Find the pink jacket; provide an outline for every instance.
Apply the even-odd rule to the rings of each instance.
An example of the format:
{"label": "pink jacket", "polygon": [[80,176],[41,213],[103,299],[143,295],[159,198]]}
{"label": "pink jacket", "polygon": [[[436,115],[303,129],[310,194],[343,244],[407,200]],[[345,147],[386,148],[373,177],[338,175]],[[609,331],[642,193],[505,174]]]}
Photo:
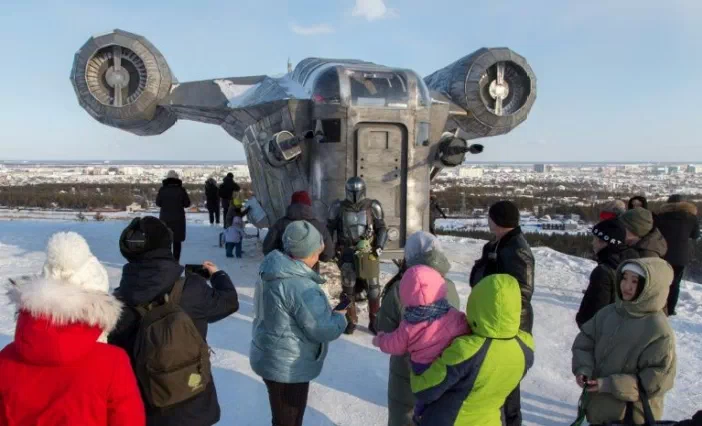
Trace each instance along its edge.
{"label": "pink jacket", "polygon": [[[409,353],[411,361],[421,364],[429,364],[434,361],[451,342],[454,338],[470,332],[465,314],[452,307],[445,315],[431,322],[427,321],[414,324],[402,320],[398,329],[391,333],[381,333],[373,339],[373,344],[379,347],[383,352],[394,355],[403,355]],[[418,265],[410,268],[403,274],[399,290],[401,303],[405,307],[413,307],[430,305],[446,297],[446,287],[444,278],[435,270],[425,265]]]}
{"label": "pink jacket", "polygon": [[452,308],[444,316],[431,322],[424,322],[413,324],[403,320],[398,329],[391,333],[380,333],[373,340],[373,344],[377,346],[385,353],[400,356],[409,353],[411,361],[421,364],[429,364],[439,357],[445,348],[449,346],[454,338],[470,332],[465,314]]}

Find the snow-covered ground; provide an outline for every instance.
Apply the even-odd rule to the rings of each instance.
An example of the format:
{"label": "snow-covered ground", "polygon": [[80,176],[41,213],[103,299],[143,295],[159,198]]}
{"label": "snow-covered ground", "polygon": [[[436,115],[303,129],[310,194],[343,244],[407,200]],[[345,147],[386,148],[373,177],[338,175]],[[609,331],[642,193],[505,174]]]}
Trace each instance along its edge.
{"label": "snow-covered ground", "polygon": [[[47,220],[54,221],[78,221],[78,215],[82,213],[86,221],[95,221],[96,212],[82,212],[78,210],[67,209],[63,210],[54,210],[34,208],[8,208],[2,207],[0,210],[0,222],[5,221]],[[152,211],[143,210],[145,211],[133,212],[122,211],[114,212],[100,212],[106,221],[129,221],[134,218],[149,215],[158,216],[158,210]],[[204,224],[209,223],[209,216],[206,210],[194,213],[192,212],[187,212],[187,219],[189,223],[198,224]]]}
{"label": "snow-covered ground", "polygon": [[[570,346],[577,332],[574,317],[594,262],[565,255],[546,248],[534,249],[536,257],[536,291],[533,298],[535,314],[536,364],[523,381],[522,392],[525,425],[568,425],[574,419],[579,391],[570,372]],[[191,222],[183,253],[183,263],[196,263],[211,259],[230,274],[240,294],[241,308],[238,313],[210,327],[209,342],[214,348],[215,378],[222,407],[222,425],[269,425],[270,421],[267,393],[264,384],[250,369],[248,358],[252,318],[252,300],[257,268],[262,258],[255,236],[245,242],[243,260],[227,259],[217,244],[219,229]],[[358,332],[333,342],[321,376],[313,382],[304,424],[313,426],[340,425],[384,426],[386,419],[386,388],[389,358],[372,346],[370,334]],[[7,278],[39,271],[44,260],[42,251],[49,236],[56,231],[74,230],[85,236],[94,252],[108,269],[113,287],[117,285],[123,260],[118,250],[117,239],[126,222],[116,220],[102,223],[41,220],[0,221],[0,286],[5,286]],[[702,368],[702,286],[684,282],[678,316],[671,320],[677,335],[678,373],[674,390],[667,396],[666,417],[676,419],[688,417],[702,407],[702,395],[698,383]],[[456,283],[464,305],[470,292],[467,277],[473,262],[479,255],[482,242],[468,239],[444,238],[442,243],[454,266],[449,277]],[[14,331],[14,313],[2,291],[0,297],[0,346],[9,342]],[[340,292],[338,278],[332,277],[325,286],[332,298]],[[383,264],[383,278],[385,282],[396,270],[393,264]],[[331,274],[335,268],[330,266],[323,270]],[[362,316],[363,325],[367,324],[367,315]]]}

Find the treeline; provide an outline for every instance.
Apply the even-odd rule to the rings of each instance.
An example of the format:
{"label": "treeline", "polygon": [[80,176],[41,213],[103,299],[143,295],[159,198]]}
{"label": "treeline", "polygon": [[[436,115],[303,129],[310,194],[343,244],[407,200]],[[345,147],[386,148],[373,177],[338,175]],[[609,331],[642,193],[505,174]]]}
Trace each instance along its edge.
{"label": "treeline", "polygon": [[[74,209],[83,210],[110,208],[122,210],[135,202],[145,208],[154,207],[160,185],[155,184],[39,184],[35,185],[9,186],[0,187],[0,206],[12,208]],[[198,185],[186,184],[185,187],[189,194],[193,205],[199,206],[205,203],[204,185]],[[239,183],[243,191],[250,192],[250,183]]]}
{"label": "treeline", "polygon": [[[558,235],[554,234],[528,233],[524,233],[525,236],[531,247],[548,247],[562,253],[585,258],[593,258],[592,247],[591,242],[593,237],[585,235],[574,235],[566,234]],[[702,283],[702,239],[698,239],[693,248],[695,255],[685,273],[685,279],[693,282]],[[437,234],[485,240],[492,240],[492,234],[484,231],[462,230],[437,230]]]}
{"label": "treeline", "polygon": [[[582,235],[531,233],[524,233],[526,238],[531,247],[548,247],[560,252],[574,256],[592,258],[591,236]],[[489,240],[493,238],[492,234],[486,231],[462,230],[447,230],[445,231],[436,229],[438,234],[485,240]]]}
{"label": "treeline", "polygon": [[[438,203],[450,216],[471,216],[477,209],[485,211],[494,203],[501,200],[507,199],[515,203],[520,210],[533,212],[538,217],[558,215],[578,214],[585,222],[596,223],[599,219],[599,214],[609,197],[620,199],[625,202],[630,198],[630,194],[612,193],[601,191],[578,191],[574,189],[560,190],[552,189],[535,192],[529,195],[510,192],[507,187],[501,188],[453,186],[435,190]],[[649,208],[654,212],[658,212],[663,202],[649,202]],[[702,212],[702,202],[696,202],[699,211]]]}

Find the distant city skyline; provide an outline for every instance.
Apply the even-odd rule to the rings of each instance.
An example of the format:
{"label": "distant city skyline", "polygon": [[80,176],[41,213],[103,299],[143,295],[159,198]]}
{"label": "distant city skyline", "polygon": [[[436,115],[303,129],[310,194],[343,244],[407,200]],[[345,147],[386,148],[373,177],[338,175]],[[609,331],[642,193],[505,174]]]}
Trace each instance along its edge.
{"label": "distant city skyline", "polygon": [[[97,160],[93,159],[55,160],[0,159],[0,165],[13,166],[31,165],[80,166],[163,166],[167,165],[178,166],[197,166],[201,165],[212,166],[229,166],[236,167],[247,166],[246,160],[234,160],[230,161],[222,160]],[[701,165],[702,161],[684,161],[569,161],[466,161],[460,166],[520,165],[526,166],[539,164],[576,166],[581,165],[601,165],[605,166],[624,165]]]}
{"label": "distant city skyline", "polygon": [[327,2],[268,0],[257,2],[234,2],[222,0],[195,2],[182,0],[143,2],[132,0],[111,3],[44,0],[10,0],[3,4],[0,35],[6,42],[4,54],[10,64],[0,71],[3,123],[0,127],[0,157],[16,160],[56,159],[71,160],[104,159],[108,160],[245,161],[242,145],[217,126],[181,121],[161,136],[139,137],[99,124],[79,107],[68,77],[74,54],[90,35],[118,28],[144,35],[163,53],[179,82],[221,77],[285,73],[289,57],[294,65],[307,56],[358,58],[387,65],[411,68],[424,76],[481,47],[508,46],[528,59],[538,78],[538,96],[528,120],[508,135],[480,140],[486,151],[468,160],[479,162],[643,162],[658,161],[686,163],[702,160],[702,144],[699,137],[697,93],[702,93],[702,80],[698,75],[702,59],[697,53],[702,49],[702,8],[696,0],[623,0],[504,2],[482,2],[474,4],[458,0],[437,0],[429,4],[419,0],[340,0]]}

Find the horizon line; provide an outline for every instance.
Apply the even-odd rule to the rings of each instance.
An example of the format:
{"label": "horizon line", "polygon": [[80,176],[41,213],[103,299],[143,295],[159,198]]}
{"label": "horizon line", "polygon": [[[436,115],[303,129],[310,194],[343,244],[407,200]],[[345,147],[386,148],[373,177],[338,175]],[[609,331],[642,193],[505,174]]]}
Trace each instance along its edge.
{"label": "horizon line", "polygon": [[[73,163],[77,165],[88,163],[139,163],[148,165],[150,164],[155,165],[169,163],[196,164],[203,163],[248,165],[247,160],[151,160],[125,159],[127,160],[115,159],[80,159],[58,160],[40,159],[42,160],[24,159],[0,159],[0,163]],[[676,165],[681,164],[691,165],[702,164],[702,160],[696,161],[687,160],[679,161],[657,161],[653,160],[633,161],[599,161],[595,160],[589,161],[568,160],[552,161],[539,160],[527,161],[503,161],[476,160],[472,161],[466,161],[460,165],[484,164],[488,165],[497,164],[529,165],[540,164],[550,165],[555,164],[672,164]]]}

